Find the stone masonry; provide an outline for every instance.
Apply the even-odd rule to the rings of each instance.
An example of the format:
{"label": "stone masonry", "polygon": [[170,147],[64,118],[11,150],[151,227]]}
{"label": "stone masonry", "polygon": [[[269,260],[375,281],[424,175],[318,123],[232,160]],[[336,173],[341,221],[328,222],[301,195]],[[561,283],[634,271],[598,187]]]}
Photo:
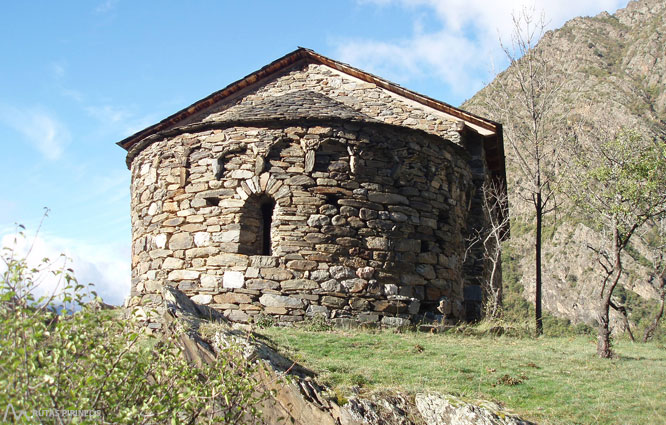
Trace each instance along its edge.
{"label": "stone masonry", "polygon": [[[260,314],[274,316],[279,323],[294,322],[317,314],[338,322],[350,321],[398,326],[425,318],[458,321],[470,316],[465,297],[465,285],[477,286],[485,270],[462,263],[469,229],[483,224],[483,212],[478,210],[479,183],[493,177],[483,145],[488,135],[482,137],[461,119],[380,87],[385,81],[364,73],[349,76],[338,62],[322,63],[302,48],[284,57],[292,61],[263,76],[256,72],[235,85],[249,84],[202,107],[191,107],[172,117],[173,124],[141,132],[119,143],[128,150],[128,165],[131,169],[132,253],[132,303],[157,301],[163,285],[175,286],[196,301],[220,311],[231,321],[250,322]],[[360,80],[357,75],[375,78],[381,84]]]}

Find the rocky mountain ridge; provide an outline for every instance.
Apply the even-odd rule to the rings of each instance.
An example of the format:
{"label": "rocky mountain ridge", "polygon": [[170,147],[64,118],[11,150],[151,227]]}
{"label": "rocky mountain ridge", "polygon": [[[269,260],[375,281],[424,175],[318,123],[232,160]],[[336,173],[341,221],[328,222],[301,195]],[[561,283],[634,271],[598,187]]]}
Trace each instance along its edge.
{"label": "rocky mountain ridge", "polygon": [[[598,135],[608,134],[609,128],[632,128],[652,140],[666,140],[666,3],[661,0],[635,0],[612,15],[605,11],[594,17],[580,17],[570,20],[560,29],[547,32],[536,46],[551,66],[552,76],[560,86],[557,101],[550,112],[555,124],[555,137],[564,140],[574,124],[581,123],[589,141],[599,140]],[[562,210],[547,217],[543,250],[543,301],[545,309],[557,316],[570,319],[574,323],[583,322],[593,324],[598,275],[593,254],[587,247],[588,242],[601,236],[589,227],[569,217]],[[512,189],[520,178],[512,149],[507,145],[506,150],[511,212],[519,227],[512,229],[511,251],[515,254],[525,298],[531,301],[534,293],[533,226],[534,208],[516,195]],[[657,294],[649,282],[650,270],[645,263],[643,246],[635,241],[633,248],[634,255],[626,255],[628,273],[622,283],[626,289],[646,299],[655,298]],[[501,121],[488,100],[501,95],[500,85],[509,79],[506,71],[497,76],[495,80],[462,105],[463,109]]]}

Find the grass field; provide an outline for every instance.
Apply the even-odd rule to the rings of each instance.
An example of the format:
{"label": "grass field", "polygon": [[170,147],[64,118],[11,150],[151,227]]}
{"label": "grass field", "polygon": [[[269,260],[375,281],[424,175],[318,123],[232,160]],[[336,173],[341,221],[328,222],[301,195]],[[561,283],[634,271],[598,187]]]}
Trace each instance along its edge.
{"label": "grass field", "polygon": [[495,401],[521,416],[542,424],[666,424],[666,346],[662,343],[636,344],[620,341],[613,347],[618,357],[609,361],[597,358],[594,337],[587,336],[527,338],[481,336],[464,336],[453,333],[437,334],[382,331],[337,331],[313,332],[301,329],[269,327],[258,331],[258,337],[267,340],[294,360],[319,374],[319,379],[343,394],[353,386],[361,387],[361,393],[389,389],[401,390],[413,393],[431,391],[453,394],[470,401],[481,399]]}

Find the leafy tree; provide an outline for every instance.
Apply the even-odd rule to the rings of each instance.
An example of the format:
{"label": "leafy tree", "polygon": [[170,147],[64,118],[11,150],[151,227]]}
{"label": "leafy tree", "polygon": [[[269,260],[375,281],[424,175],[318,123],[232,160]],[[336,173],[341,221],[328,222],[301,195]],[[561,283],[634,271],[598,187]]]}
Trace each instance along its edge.
{"label": "leafy tree", "polygon": [[[237,348],[231,347],[219,353],[213,363],[195,368],[186,361],[174,339],[153,338],[141,333],[135,324],[120,317],[117,310],[101,310],[101,300],[75,280],[72,270],[45,259],[36,267],[30,267],[26,259],[18,255],[15,248],[5,247],[0,256],[4,265],[0,285],[0,413],[7,420],[26,423],[129,423],[133,424],[162,423],[256,423],[259,419],[258,404],[266,397],[258,388],[259,383],[255,376],[257,365],[244,358]],[[45,272],[61,280],[64,289],[50,295],[36,298],[33,294]]]}
{"label": "leafy tree", "polygon": [[649,220],[662,217],[666,214],[666,148],[663,141],[646,141],[636,131],[622,130],[615,136],[595,143],[577,144],[578,159],[573,166],[566,190],[573,200],[576,208],[584,214],[604,235],[589,247],[596,253],[598,264],[603,271],[599,291],[598,332],[597,353],[604,358],[612,357],[610,337],[609,311],[614,305],[612,300],[613,292],[624,273],[623,256],[630,241]]}

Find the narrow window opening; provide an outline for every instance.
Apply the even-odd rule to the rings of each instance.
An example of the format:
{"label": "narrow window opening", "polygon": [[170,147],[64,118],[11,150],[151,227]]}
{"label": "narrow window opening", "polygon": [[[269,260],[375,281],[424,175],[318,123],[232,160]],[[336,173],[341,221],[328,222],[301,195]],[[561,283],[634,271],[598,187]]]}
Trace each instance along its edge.
{"label": "narrow window opening", "polygon": [[421,241],[421,245],[420,250],[421,253],[426,253],[430,251],[430,243],[427,241]]}
{"label": "narrow window opening", "polygon": [[219,198],[215,197],[207,197],[203,199],[205,199],[207,207],[208,206],[218,206],[220,201]]}
{"label": "narrow window opening", "polygon": [[274,200],[271,199],[266,201],[261,204],[261,255],[272,255],[271,240],[272,217],[274,212],[275,204]]}
{"label": "narrow window opening", "polygon": [[326,194],[325,199],[326,199],[326,203],[332,205],[336,207],[339,207],[339,201],[342,197],[338,194]]}

